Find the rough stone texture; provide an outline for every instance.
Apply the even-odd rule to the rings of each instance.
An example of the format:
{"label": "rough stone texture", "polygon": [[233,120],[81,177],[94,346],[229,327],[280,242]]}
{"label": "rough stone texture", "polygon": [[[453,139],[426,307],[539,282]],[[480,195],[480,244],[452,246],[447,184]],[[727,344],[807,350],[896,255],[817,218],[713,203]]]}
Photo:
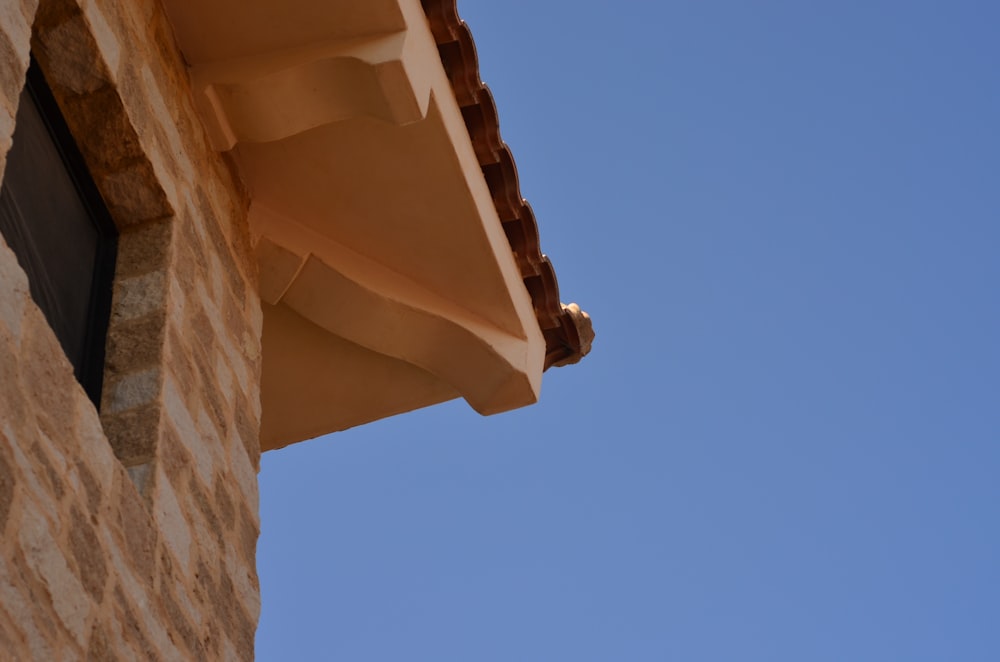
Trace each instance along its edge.
{"label": "rough stone texture", "polygon": [[0,0],[0,175],[4,171],[30,48],[38,59],[121,233],[100,416],[75,380],[69,363],[30,294],[26,278],[6,243],[0,239],[0,659],[67,659],[135,660],[250,659],[260,604],[254,552],[259,530],[257,491],[261,314],[246,222],[247,196],[226,160],[210,149],[193,108],[186,70],[157,0]]}

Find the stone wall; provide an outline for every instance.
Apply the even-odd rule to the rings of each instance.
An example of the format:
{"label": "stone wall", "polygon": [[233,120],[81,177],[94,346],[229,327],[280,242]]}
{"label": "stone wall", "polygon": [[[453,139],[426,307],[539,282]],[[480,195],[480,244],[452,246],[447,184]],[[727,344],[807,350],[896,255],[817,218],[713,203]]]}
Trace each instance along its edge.
{"label": "stone wall", "polygon": [[257,492],[261,313],[246,227],[247,196],[229,163],[210,149],[193,108],[184,65],[157,0],[0,0],[0,175],[4,169],[30,49],[35,54],[121,233],[100,415],[86,397],[46,320],[30,298],[26,277],[6,244],[0,238],[0,659],[250,659],[260,604],[254,556],[259,527]]}

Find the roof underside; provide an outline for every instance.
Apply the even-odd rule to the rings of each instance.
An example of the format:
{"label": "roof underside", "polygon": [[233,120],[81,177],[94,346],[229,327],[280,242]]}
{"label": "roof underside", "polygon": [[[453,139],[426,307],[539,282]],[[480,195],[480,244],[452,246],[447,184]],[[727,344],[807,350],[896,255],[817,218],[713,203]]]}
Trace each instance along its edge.
{"label": "roof underside", "polygon": [[543,369],[576,361],[590,349],[590,319],[575,306],[562,306],[552,265],[540,251],[537,226],[530,206],[521,198],[513,157],[501,138],[493,97],[480,79],[472,35],[457,14],[454,0],[215,0],[203,3],[165,0],[183,52],[190,63],[193,90],[210,138],[219,151],[231,151],[252,194],[250,221],[258,258],[264,314],[262,397],[262,448],[272,448],[461,395],[482,414],[528,405],[537,399]]}

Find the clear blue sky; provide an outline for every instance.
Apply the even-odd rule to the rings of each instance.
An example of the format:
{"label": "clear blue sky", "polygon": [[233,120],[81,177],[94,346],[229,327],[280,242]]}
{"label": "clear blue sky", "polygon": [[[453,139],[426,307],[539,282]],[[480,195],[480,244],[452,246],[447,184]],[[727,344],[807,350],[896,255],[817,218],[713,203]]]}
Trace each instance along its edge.
{"label": "clear blue sky", "polygon": [[511,414],[482,419],[460,401],[266,454],[262,462],[260,568],[264,607],[257,641],[259,660],[490,662],[786,661],[791,662],[1000,661],[1000,4],[994,1],[756,0],[615,3],[544,0],[463,0],[458,7],[476,36],[483,76],[497,96],[503,135],[514,151],[524,193],[534,208],[566,301],[577,301],[593,315],[598,336],[592,355],[579,365],[547,372],[540,404]]}

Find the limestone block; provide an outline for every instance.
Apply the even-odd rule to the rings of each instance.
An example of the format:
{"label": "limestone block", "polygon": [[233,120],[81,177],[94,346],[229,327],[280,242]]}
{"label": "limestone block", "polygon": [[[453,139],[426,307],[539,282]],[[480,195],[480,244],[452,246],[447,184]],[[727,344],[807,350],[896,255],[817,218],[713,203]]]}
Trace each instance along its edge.
{"label": "limestone block", "polygon": [[22,323],[25,307],[30,299],[29,287],[26,274],[20,266],[14,254],[0,236],[0,293],[0,323],[8,329],[18,345],[22,330]]}
{"label": "limestone block", "polygon": [[69,568],[58,544],[53,536],[48,519],[29,502],[26,502],[24,516],[18,531],[19,546],[28,564],[45,586],[55,612],[63,626],[73,635],[76,641],[84,643],[87,633],[87,617],[90,610],[90,602],[80,582]]}
{"label": "limestone block", "polygon": [[116,382],[112,387],[110,397],[105,400],[108,414],[116,414],[137,407],[152,403],[160,393],[161,373],[158,368],[152,368],[143,371],[127,374]]}

